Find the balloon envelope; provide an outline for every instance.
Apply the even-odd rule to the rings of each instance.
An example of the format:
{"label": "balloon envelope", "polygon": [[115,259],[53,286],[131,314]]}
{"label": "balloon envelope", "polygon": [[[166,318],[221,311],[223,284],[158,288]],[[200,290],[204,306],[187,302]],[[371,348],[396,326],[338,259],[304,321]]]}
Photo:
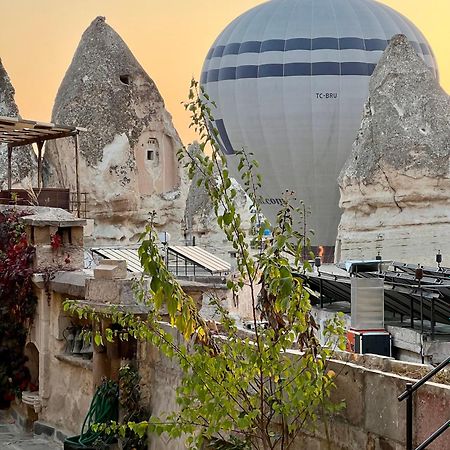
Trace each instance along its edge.
{"label": "balloon envelope", "polygon": [[201,75],[201,82],[209,96],[218,106],[213,111],[222,149],[230,158],[231,167],[235,166],[234,152],[243,148],[253,153],[259,161],[263,180],[261,195],[264,211],[269,220],[273,220],[280,204],[282,194],[286,189],[295,191],[311,210],[307,225],[315,230],[314,244],[332,248],[335,242],[340,215],[337,177],[349,154],[360,125],[364,103],[368,94],[369,77],[392,36],[401,33],[406,35],[413,44],[417,52],[437,75],[437,69],[431,49],[421,32],[407,19],[392,9],[372,0],[271,0],[248,11],[232,22],[218,37],[208,53]]}

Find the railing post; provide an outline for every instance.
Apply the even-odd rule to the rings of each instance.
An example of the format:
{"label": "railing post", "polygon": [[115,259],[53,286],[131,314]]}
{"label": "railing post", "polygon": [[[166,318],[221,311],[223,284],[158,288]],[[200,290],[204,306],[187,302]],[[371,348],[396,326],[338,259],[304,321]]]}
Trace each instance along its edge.
{"label": "railing post", "polygon": [[[421,334],[423,338],[424,326],[424,320],[423,301],[423,290],[419,280],[420,298],[420,311],[421,329]],[[423,362],[422,363],[423,365]]]}
{"label": "railing post", "polygon": [[435,311],[435,301],[433,296],[431,299],[431,336],[432,340],[434,339],[435,329],[434,315]]}
{"label": "railing post", "polygon": [[37,171],[38,173],[38,181],[37,179],[38,185],[38,189],[40,189],[42,185],[42,151],[44,143],[44,141],[39,141],[40,142],[37,142],[38,155],[37,153],[38,165]]}
{"label": "railing post", "polygon": [[408,392],[408,396],[406,400],[406,450],[413,450],[413,394],[412,389],[413,383],[407,383],[406,388]]}
{"label": "railing post", "polygon": [[322,278],[319,279],[320,293],[320,307],[322,310],[324,305],[323,300],[323,294],[322,290],[323,288],[322,283],[323,285]]}
{"label": "railing post", "polygon": [[81,205],[80,190],[79,169],[79,139],[78,130],[77,132],[74,136],[75,154],[75,173],[76,191],[77,213],[77,217],[80,218],[81,216]]}
{"label": "railing post", "polygon": [[[8,191],[11,191],[12,187],[12,146],[8,143],[7,150],[7,181]],[[9,192],[9,195],[11,195],[11,192]]]}
{"label": "railing post", "polygon": [[414,328],[414,300],[412,294],[410,297],[410,325],[413,330]]}

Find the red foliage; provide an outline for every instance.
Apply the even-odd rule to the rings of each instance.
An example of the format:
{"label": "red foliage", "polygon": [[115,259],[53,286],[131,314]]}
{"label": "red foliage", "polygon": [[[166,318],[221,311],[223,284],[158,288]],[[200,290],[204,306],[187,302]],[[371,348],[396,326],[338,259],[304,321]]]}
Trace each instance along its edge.
{"label": "red foliage", "polygon": [[29,373],[25,365],[24,347],[29,326],[34,316],[37,300],[33,293],[32,280],[33,271],[31,265],[34,252],[34,248],[28,244],[24,227],[19,220],[27,212],[20,212],[13,209],[0,212],[0,403],[7,403],[13,398],[15,393],[27,386],[29,381]]}
{"label": "red foliage", "polygon": [[50,238],[50,243],[53,250],[58,250],[62,245],[62,238],[60,234],[56,233],[54,234],[52,234]]}

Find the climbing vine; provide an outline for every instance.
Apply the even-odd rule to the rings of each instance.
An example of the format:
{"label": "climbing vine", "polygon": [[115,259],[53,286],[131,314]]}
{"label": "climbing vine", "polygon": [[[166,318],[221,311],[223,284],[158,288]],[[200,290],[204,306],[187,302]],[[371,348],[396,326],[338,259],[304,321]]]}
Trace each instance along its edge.
{"label": "climbing vine", "polygon": [[25,211],[18,211],[13,208],[0,212],[0,407],[8,407],[10,401],[28,387],[30,380],[30,374],[25,365],[26,359],[24,352],[24,348],[28,331],[35,313],[37,299],[33,292],[32,283],[32,260],[35,249],[28,243],[24,226],[20,221],[20,217],[29,214]]}

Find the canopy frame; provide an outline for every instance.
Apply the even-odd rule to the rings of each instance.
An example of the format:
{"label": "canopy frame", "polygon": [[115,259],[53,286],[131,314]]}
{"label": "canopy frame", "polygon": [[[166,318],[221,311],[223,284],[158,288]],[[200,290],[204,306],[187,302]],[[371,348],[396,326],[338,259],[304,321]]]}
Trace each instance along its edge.
{"label": "canopy frame", "polygon": [[76,198],[78,218],[81,214],[81,198],[79,176],[79,131],[88,131],[80,127],[67,126],[21,119],[22,118],[0,116],[0,145],[7,144],[7,181],[8,191],[12,190],[12,157],[13,149],[15,148],[33,144],[37,144],[38,184],[38,188],[42,188],[42,173],[43,147],[46,141],[70,137],[74,138],[75,156]]}

